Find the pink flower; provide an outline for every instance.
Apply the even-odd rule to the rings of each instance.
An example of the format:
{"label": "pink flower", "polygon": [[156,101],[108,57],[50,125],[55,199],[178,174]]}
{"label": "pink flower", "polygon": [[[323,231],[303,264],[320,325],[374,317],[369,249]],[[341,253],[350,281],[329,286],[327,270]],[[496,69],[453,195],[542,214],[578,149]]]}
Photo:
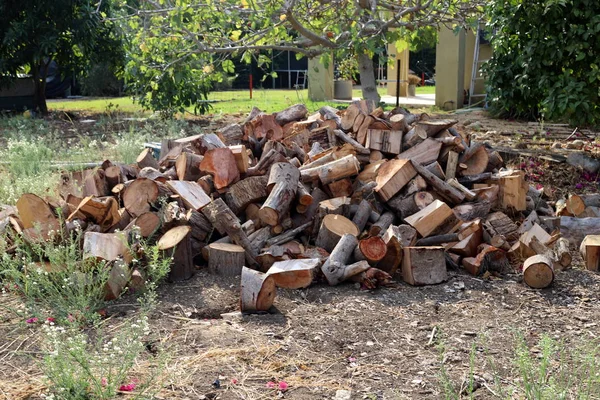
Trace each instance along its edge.
{"label": "pink flower", "polygon": [[106,377],[102,377],[101,380],[101,384],[102,386],[106,386],[108,383],[108,382]]}
{"label": "pink flower", "polygon": [[55,322],[55,318],[51,317],[49,317],[45,320],[49,323],[53,323]]}
{"label": "pink flower", "polygon": [[275,382],[271,381],[270,381],[266,383],[266,387],[271,389],[274,388],[275,388],[276,384],[275,386]]}
{"label": "pink flower", "polygon": [[238,384],[238,380],[234,378],[232,378],[231,381],[232,384],[234,385]]}
{"label": "pink flower", "polygon": [[354,357],[348,357],[348,362],[353,363],[354,361],[355,363],[357,359]]}
{"label": "pink flower", "polygon": [[135,383],[129,383],[131,384],[121,385],[119,388],[120,391],[124,391],[129,392],[133,391],[135,389],[136,385]]}
{"label": "pink flower", "polygon": [[280,391],[286,391],[288,388],[288,384],[284,381],[280,381],[278,387]]}
{"label": "pink flower", "polygon": [[72,314],[68,314],[67,318],[69,322],[74,322],[75,320],[75,319]]}
{"label": "pink flower", "polygon": [[39,319],[37,317],[33,317],[28,319],[27,318],[26,323],[30,324],[37,323]]}
{"label": "pink flower", "polygon": [[581,183],[577,183],[575,187],[577,188],[575,189],[581,189],[585,186]]}

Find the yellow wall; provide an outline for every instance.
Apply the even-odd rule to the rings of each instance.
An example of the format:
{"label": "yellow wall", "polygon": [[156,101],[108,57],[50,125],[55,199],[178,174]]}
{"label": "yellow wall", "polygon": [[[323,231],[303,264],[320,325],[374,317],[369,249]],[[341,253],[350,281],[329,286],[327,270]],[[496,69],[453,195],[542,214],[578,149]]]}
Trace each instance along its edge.
{"label": "yellow wall", "polygon": [[407,96],[408,89],[407,78],[408,80],[409,62],[409,47],[407,43],[403,43],[399,51],[394,44],[388,44],[388,55],[391,60],[393,60],[393,63],[388,63],[387,68],[387,95],[396,96],[396,84],[397,74],[396,69],[398,59],[401,61],[400,75],[400,79],[402,81],[400,88],[400,96],[405,97]]}
{"label": "yellow wall", "polygon": [[436,106],[446,110],[453,110],[457,108],[462,108],[464,99],[465,77],[465,59],[466,37],[464,29],[457,34],[451,29],[441,25],[438,37],[438,43],[436,49]]}
{"label": "yellow wall", "polygon": [[308,96],[311,101],[320,101],[333,100],[334,96],[333,61],[331,60],[327,68],[320,62],[320,57],[308,59]]}

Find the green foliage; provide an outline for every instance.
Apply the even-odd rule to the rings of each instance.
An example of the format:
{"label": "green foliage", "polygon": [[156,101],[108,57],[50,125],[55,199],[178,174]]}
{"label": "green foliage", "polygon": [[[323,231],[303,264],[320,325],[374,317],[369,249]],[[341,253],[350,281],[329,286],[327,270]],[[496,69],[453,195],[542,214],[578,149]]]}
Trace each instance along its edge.
{"label": "green foliage", "polygon": [[117,73],[114,66],[107,62],[103,62],[91,66],[84,76],[79,80],[82,87],[82,91],[85,96],[103,97],[118,96],[122,93],[123,82],[117,77]]}
{"label": "green foliage", "polygon": [[355,80],[359,72],[358,67],[358,62],[355,56],[347,56],[342,59],[338,64],[339,77],[343,80]]}
{"label": "green foliage", "polygon": [[489,2],[488,13],[489,21],[488,29],[492,31],[493,57],[484,68],[488,81],[493,110],[498,114],[514,117],[533,118],[544,118],[548,120],[562,120],[577,124],[599,125],[600,121],[599,93],[597,84],[600,79],[600,72],[597,55],[600,50],[600,42],[595,39],[600,32],[600,3],[593,0],[535,0],[531,1],[517,0],[506,1],[494,0]]}
{"label": "green foliage", "polygon": [[112,8],[112,1],[80,0],[3,0],[0,4],[0,67],[2,83],[6,84],[16,77],[18,73],[26,72],[32,75],[36,90],[34,95],[37,106],[42,113],[47,113],[44,90],[45,86],[46,70],[51,61],[56,61],[62,70],[68,73],[85,70],[89,62],[109,59],[118,52],[120,39],[114,34],[112,25],[106,17],[110,16]]}

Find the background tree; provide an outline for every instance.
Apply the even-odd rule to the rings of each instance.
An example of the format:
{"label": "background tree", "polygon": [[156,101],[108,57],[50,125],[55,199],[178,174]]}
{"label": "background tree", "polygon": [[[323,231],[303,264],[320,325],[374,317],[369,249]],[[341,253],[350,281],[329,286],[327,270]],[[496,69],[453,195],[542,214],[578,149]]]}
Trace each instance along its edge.
{"label": "background tree", "polygon": [[255,58],[259,66],[269,61],[268,57],[260,52],[269,50],[290,51],[311,57],[322,56],[327,63],[333,51],[343,49],[352,50],[358,60],[363,98],[379,101],[372,59],[375,53],[421,27],[445,23],[458,24],[473,23],[475,14],[479,12],[481,0],[416,0],[408,1],[386,0],[187,0],[144,0],[137,6],[125,4],[129,17],[124,25],[130,36],[128,74],[138,89],[138,94],[146,103],[155,97],[160,86],[166,78],[174,83],[185,81],[205,82],[211,78],[201,73],[206,68],[218,73],[230,72],[234,65],[225,61],[233,54],[248,62]]}
{"label": "background tree", "polygon": [[553,120],[567,120],[573,123],[598,125],[600,121],[600,94],[597,87],[600,82],[600,43],[598,39],[600,32],[600,2],[592,0],[492,0],[487,10],[494,56],[485,66],[492,109],[499,115],[527,118],[543,118]]}
{"label": "background tree", "polygon": [[92,60],[106,59],[108,54],[114,54],[114,50],[120,46],[120,39],[116,36],[110,21],[112,3],[108,1],[88,0],[1,0],[0,6],[0,83],[6,85],[16,78],[18,73],[29,73],[34,81],[34,101],[37,109],[44,115],[48,113],[45,92],[48,67],[52,61],[56,61],[62,71],[73,73],[85,70]]}

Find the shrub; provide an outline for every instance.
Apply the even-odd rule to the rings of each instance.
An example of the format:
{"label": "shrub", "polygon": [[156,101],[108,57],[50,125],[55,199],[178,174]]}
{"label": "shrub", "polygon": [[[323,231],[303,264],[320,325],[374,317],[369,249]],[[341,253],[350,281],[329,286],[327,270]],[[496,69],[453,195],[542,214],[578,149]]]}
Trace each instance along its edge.
{"label": "shrub", "polygon": [[94,65],[87,71],[87,75],[81,78],[82,93],[87,96],[104,97],[112,97],[122,95],[123,82],[116,75],[112,66],[106,63],[100,63]]}
{"label": "shrub", "polygon": [[593,0],[515,0],[509,1],[491,0],[487,10],[494,56],[484,67],[489,87],[492,111],[501,116],[529,118],[543,118],[547,120],[564,120],[576,124],[598,125],[600,121],[600,108],[597,84],[600,79],[600,65],[596,57],[600,49],[600,42],[595,39],[600,32],[600,3]]}

